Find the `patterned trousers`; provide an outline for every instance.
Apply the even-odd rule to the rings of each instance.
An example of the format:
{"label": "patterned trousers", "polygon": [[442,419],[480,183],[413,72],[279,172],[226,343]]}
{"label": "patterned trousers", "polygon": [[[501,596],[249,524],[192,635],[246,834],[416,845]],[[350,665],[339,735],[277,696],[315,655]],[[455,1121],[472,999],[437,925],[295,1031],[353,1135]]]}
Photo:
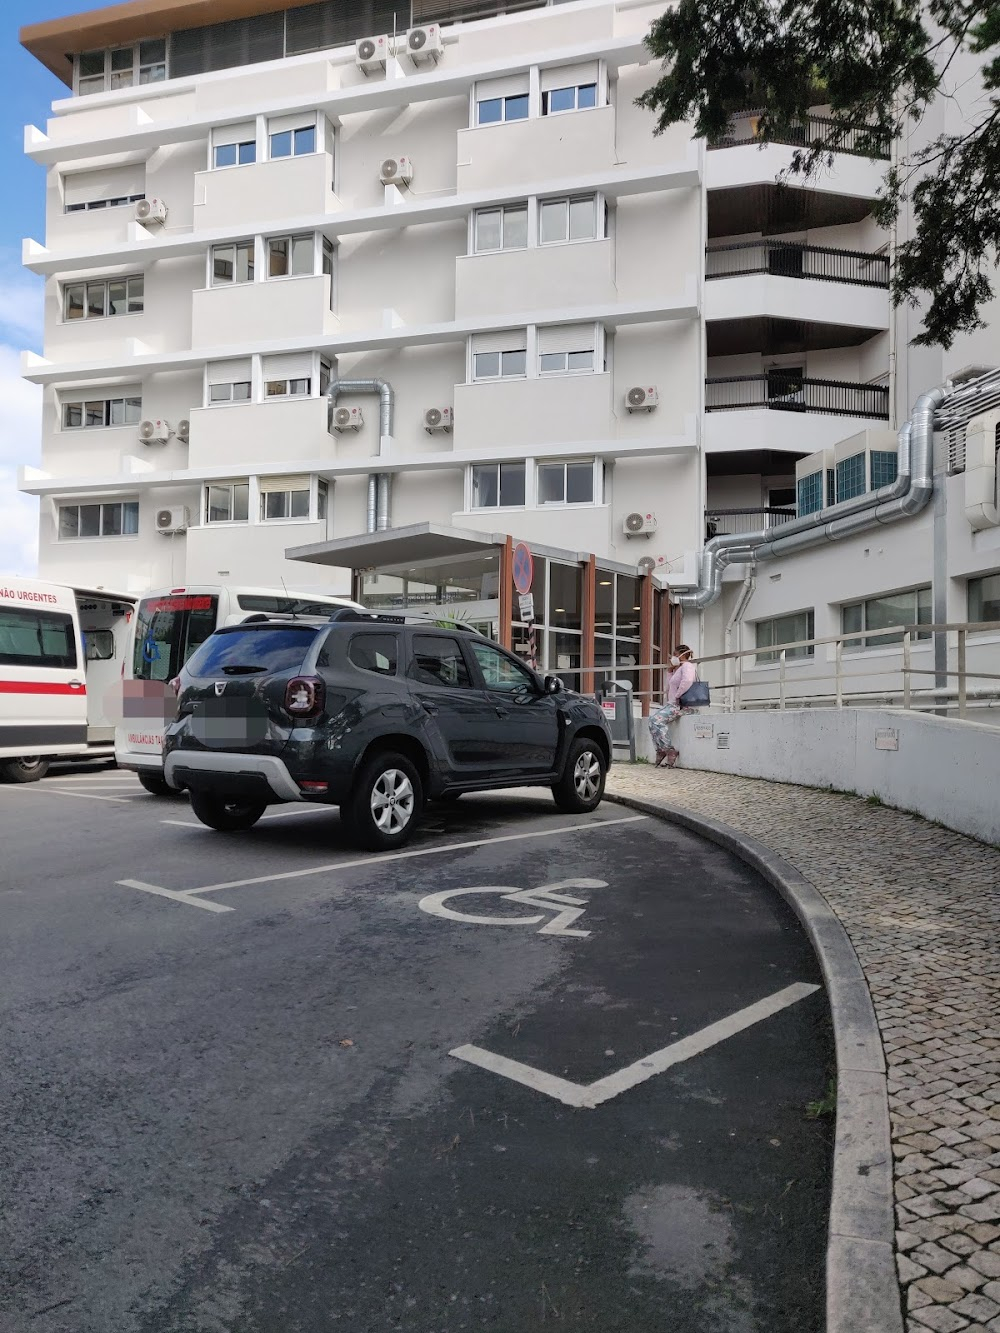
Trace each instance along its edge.
{"label": "patterned trousers", "polygon": [[651,712],[648,721],[649,730],[655,747],[658,751],[663,751],[671,746],[671,726],[681,714],[681,706],[676,703],[671,702],[661,705]]}

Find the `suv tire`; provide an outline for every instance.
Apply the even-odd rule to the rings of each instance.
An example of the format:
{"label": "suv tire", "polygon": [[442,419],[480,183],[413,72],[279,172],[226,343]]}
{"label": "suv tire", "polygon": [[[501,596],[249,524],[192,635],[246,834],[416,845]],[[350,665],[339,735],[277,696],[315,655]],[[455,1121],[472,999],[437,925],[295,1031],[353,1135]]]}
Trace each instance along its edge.
{"label": "suv tire", "polygon": [[33,757],[20,757],[11,759],[0,761],[0,782],[13,783],[29,783],[41,779],[49,769],[49,760]]}
{"label": "suv tire", "polygon": [[561,778],[551,788],[558,809],[571,813],[590,812],[598,806],[603,797],[607,771],[607,762],[599,743],[581,737],[571,744]]}
{"label": "suv tire", "polygon": [[386,751],[374,756],[365,763],[353,788],[351,797],[340,810],[354,841],[368,850],[391,850],[402,846],[409,840],[420,821],[424,803],[421,779],[413,763],[402,754]]}
{"label": "suv tire", "polygon": [[267,806],[263,803],[234,799],[230,799],[212,794],[191,792],[191,809],[198,819],[207,826],[221,832],[234,832],[248,830],[259,820]]}
{"label": "suv tire", "polygon": [[170,786],[162,775],[140,771],[136,775],[141,786],[150,794],[159,797],[167,797],[176,798],[182,795],[181,791]]}

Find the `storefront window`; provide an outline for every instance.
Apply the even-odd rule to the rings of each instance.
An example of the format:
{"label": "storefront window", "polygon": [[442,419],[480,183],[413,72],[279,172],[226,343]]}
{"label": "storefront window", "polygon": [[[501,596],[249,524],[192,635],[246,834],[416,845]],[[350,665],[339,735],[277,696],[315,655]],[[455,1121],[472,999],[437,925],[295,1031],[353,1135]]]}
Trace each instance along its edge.
{"label": "storefront window", "polygon": [[582,660],[581,635],[562,632],[548,635],[549,641],[554,650],[549,661],[549,671],[559,675],[568,688],[578,692],[587,686],[581,686],[582,678],[580,671]]}
{"label": "storefront window", "polygon": [[581,626],[582,569],[578,566],[557,564],[553,562],[550,566],[550,587],[549,622],[554,628],[579,630]]}

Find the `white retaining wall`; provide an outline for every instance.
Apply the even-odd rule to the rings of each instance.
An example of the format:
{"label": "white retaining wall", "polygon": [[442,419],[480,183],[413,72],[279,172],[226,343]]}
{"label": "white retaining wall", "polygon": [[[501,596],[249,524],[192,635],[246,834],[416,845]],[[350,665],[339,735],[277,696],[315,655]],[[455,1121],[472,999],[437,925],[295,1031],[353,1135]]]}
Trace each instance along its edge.
{"label": "white retaining wall", "polygon": [[[995,726],[950,720],[901,710],[849,708],[726,713],[707,710],[680,718],[674,732],[683,767],[877,796],[886,804],[915,813],[993,845],[1000,845],[1000,731]],[[638,755],[653,756],[645,720],[636,718]]]}

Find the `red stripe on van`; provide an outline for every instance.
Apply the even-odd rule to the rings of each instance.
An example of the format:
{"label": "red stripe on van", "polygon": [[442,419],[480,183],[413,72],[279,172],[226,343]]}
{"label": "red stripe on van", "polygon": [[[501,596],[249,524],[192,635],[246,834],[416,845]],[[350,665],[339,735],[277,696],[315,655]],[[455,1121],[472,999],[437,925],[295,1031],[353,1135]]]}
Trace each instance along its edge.
{"label": "red stripe on van", "polygon": [[86,696],[86,686],[72,686],[67,683],[36,682],[24,681],[0,681],[0,694],[16,693],[21,694],[54,695],[67,695]]}

